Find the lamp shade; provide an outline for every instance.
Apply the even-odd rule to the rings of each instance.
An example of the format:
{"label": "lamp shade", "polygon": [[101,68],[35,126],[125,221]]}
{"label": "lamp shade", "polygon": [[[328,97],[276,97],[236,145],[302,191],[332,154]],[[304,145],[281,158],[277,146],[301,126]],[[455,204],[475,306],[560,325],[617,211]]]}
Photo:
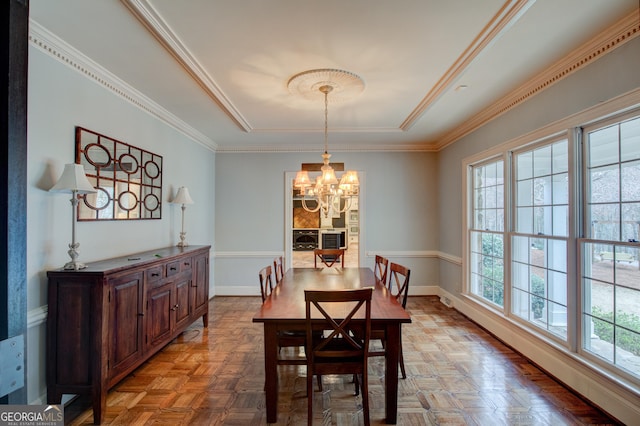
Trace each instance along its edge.
{"label": "lamp shade", "polygon": [[183,186],[179,188],[176,196],[172,202],[172,203],[181,204],[194,204],[194,202],[190,196],[189,193],[188,188],[187,188]]}
{"label": "lamp shade", "polygon": [[74,191],[80,194],[85,194],[97,192],[86,177],[83,165],[72,163],[70,164],[66,164],[63,172],[58,181],[49,191],[54,192],[65,192],[70,193]]}

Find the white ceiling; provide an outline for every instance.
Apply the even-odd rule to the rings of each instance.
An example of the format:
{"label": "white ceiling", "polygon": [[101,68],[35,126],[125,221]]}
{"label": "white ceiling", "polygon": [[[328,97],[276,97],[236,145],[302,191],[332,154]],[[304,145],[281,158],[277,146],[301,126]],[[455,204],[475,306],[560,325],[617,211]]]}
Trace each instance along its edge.
{"label": "white ceiling", "polygon": [[329,150],[430,150],[446,145],[473,127],[469,124],[488,120],[487,108],[498,101],[509,104],[524,85],[622,20],[638,12],[639,0],[313,0],[99,0],[30,0],[32,27],[63,41],[76,55],[88,58],[95,67],[116,76],[146,102],[164,111],[163,117],[174,126],[218,151],[286,150],[317,151],[323,149],[324,106],[322,101],[310,101],[288,92],[287,83],[292,76],[308,69],[339,68],[358,74],[365,82],[365,90],[353,99],[329,104]]}

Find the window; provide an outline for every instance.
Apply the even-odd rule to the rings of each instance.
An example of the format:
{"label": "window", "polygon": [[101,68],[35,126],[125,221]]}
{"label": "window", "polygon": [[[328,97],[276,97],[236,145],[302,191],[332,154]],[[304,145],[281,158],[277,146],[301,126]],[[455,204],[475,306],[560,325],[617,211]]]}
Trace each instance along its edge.
{"label": "window", "polygon": [[516,231],[511,238],[512,260],[511,266],[512,276],[512,311],[514,315],[530,323],[566,340],[567,334],[567,240],[569,234],[569,216],[568,141],[565,139],[514,154],[515,220]]}
{"label": "window", "polygon": [[501,307],[504,307],[504,263],[503,259],[504,235],[504,190],[503,161],[499,160],[486,164],[473,167],[473,203],[473,224],[470,236],[471,258],[471,293]]}
{"label": "window", "polygon": [[585,129],[585,161],[587,173],[586,208],[587,238],[581,241],[583,300],[582,320],[583,324],[582,347],[586,352],[633,374],[640,376],[640,249],[637,242],[640,238],[640,117]]}
{"label": "window", "polygon": [[486,158],[477,157],[469,162],[469,203],[465,289],[479,304],[494,309],[501,308],[501,315],[544,339],[560,344],[584,361],[602,367],[634,383],[640,382],[640,112],[636,111],[570,130],[576,137],[558,135],[495,148]]}

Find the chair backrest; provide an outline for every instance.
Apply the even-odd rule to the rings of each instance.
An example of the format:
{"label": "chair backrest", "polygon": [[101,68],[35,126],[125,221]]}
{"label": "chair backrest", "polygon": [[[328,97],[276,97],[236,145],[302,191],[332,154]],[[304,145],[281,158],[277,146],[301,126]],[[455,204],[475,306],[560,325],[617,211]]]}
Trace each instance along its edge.
{"label": "chair backrest", "polygon": [[[341,290],[305,290],[307,345],[307,358],[309,364],[313,364],[318,357],[326,361],[344,359],[351,361],[361,360],[366,363],[368,352],[371,329],[371,303],[373,287],[368,288]],[[325,332],[319,337],[313,334],[313,325],[319,318],[312,318],[312,306],[323,315],[321,327]],[[329,312],[340,312],[340,317],[332,317]],[[363,316],[357,314],[364,309],[364,324],[361,323]],[[341,305],[339,309],[332,311],[332,307],[337,304]],[[358,333],[350,333],[353,329],[358,329]],[[354,317],[359,321],[356,325],[353,321]]]}
{"label": "chair backrest", "polygon": [[269,265],[259,271],[259,278],[261,294],[263,303],[270,294],[273,289],[272,276],[272,269],[270,265]]}
{"label": "chair backrest", "polygon": [[391,262],[389,268],[390,274],[388,287],[391,292],[404,308],[406,308],[410,275],[410,269],[398,264]]}
{"label": "chair backrest", "polygon": [[377,279],[381,281],[387,287],[387,276],[388,264],[389,262],[387,258],[377,255],[375,257],[374,273]]}
{"label": "chair backrest", "polygon": [[328,267],[331,267],[338,262],[340,262],[342,267],[344,267],[344,257],[345,249],[314,249],[314,267],[317,268],[318,266],[317,261],[320,260],[322,264]]}
{"label": "chair backrest", "polygon": [[284,263],[283,256],[279,256],[274,259],[273,264],[275,277],[275,281],[276,285],[279,284],[283,277],[284,273]]}

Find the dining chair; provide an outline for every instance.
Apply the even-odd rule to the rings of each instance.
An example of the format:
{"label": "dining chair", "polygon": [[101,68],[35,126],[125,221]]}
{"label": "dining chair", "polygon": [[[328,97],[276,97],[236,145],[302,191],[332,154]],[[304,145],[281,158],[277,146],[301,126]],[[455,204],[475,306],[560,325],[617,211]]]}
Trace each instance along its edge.
{"label": "dining chair", "polygon": [[[279,330],[277,335],[278,343],[278,355],[277,365],[305,365],[307,360],[300,357],[290,358],[280,357],[280,353],[283,348],[291,347],[298,348],[305,348],[306,344],[306,332],[303,330]],[[259,278],[262,300],[263,304],[273,290],[272,269],[270,264],[259,271]],[[319,390],[322,391],[322,379],[318,376],[318,382]]]}
{"label": "dining chair", "polygon": [[[410,269],[396,263],[391,262],[389,268],[389,275],[388,289],[394,298],[395,297],[405,310],[408,294],[410,274]],[[385,356],[386,339],[384,330],[373,330],[371,333],[371,340],[378,340],[382,341],[383,351],[370,351],[369,356]],[[402,339],[400,334],[399,343],[399,356],[398,360],[401,370],[402,378],[406,380],[406,374],[403,356],[402,345]]]}
{"label": "dining chair", "polygon": [[339,261],[344,269],[344,259],[345,249],[314,249],[314,267],[317,268],[318,266],[318,260],[327,267],[331,267]]}
{"label": "dining chair", "polygon": [[387,284],[387,275],[388,263],[389,263],[388,259],[380,255],[376,255],[375,257],[374,274],[378,280],[382,282],[386,288]]}
{"label": "dining chair", "polygon": [[266,299],[271,293],[273,289],[272,272],[271,266],[269,265],[259,271],[259,279],[262,301],[264,303]]}
{"label": "dining chair", "polygon": [[275,276],[275,281],[276,285],[279,284],[283,277],[284,273],[284,263],[283,256],[279,256],[274,259],[273,264]]}
{"label": "dining chair", "polygon": [[[369,410],[368,379],[368,352],[371,330],[371,304],[373,288],[341,290],[305,290],[307,349],[307,375],[308,425],[312,425],[313,415],[313,375],[340,374],[358,375],[359,379],[357,384],[360,388],[362,395],[364,425],[370,425]],[[325,330],[322,335],[314,334],[317,329]],[[340,312],[340,316],[332,316],[330,312]],[[354,334],[350,331],[355,329],[359,332]],[[317,311],[323,316],[319,320]]]}

